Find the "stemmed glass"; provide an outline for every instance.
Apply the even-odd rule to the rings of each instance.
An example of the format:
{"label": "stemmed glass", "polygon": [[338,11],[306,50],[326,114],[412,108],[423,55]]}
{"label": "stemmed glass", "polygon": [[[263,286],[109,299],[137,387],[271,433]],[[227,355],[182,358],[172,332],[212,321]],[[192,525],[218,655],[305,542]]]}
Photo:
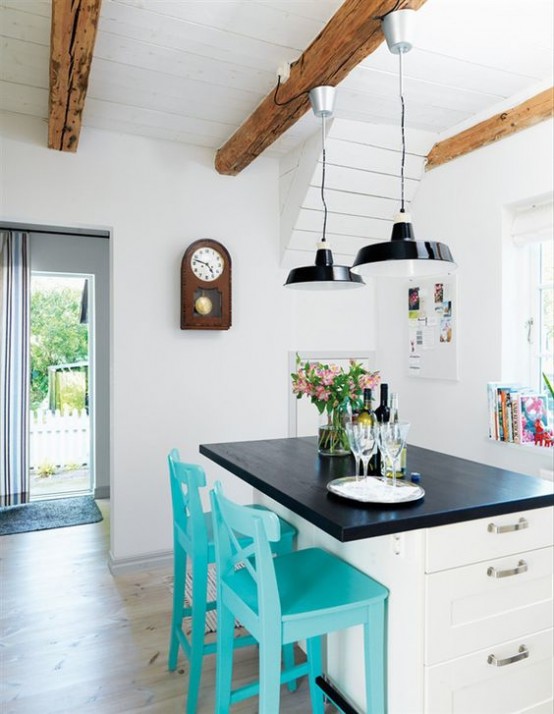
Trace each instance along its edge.
{"label": "stemmed glass", "polygon": [[[405,445],[410,427],[410,423],[398,421],[394,422],[383,423],[379,425],[379,445],[383,456],[390,461],[392,469],[392,486],[396,488],[396,474],[400,469],[400,456]],[[385,460],[384,477],[384,481],[387,482],[386,469],[386,462]]]}
{"label": "stemmed glass", "polygon": [[371,458],[378,448],[378,437],[375,425],[357,425],[360,432],[359,440],[361,448],[361,456],[363,467],[363,475],[366,479],[368,475],[368,465]]}
{"label": "stemmed glass", "polygon": [[359,432],[357,428],[358,425],[350,420],[347,420],[345,426],[348,439],[351,451],[354,457],[356,466],[355,473],[356,480],[358,480],[361,457],[361,446],[359,440]]}
{"label": "stemmed glass", "polygon": [[361,460],[363,465],[363,477],[367,479],[368,473],[368,465],[370,460],[377,448],[377,434],[376,429],[373,425],[369,425],[356,423],[350,423],[348,426],[349,441],[352,437],[353,449],[353,453],[356,460],[356,478],[359,471],[359,460]]}

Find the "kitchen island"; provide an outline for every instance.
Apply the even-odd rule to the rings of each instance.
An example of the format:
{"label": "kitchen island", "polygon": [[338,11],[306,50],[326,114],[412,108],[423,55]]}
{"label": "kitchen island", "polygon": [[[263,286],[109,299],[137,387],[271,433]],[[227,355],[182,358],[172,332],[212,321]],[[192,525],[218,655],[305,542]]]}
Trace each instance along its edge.
{"label": "kitchen island", "polygon": [[[408,450],[407,472],[419,471],[426,496],[422,500],[393,507],[347,501],[327,492],[328,481],[353,474],[354,462],[350,457],[318,457],[315,437],[201,445],[199,452],[256,488],[257,497],[299,528],[299,547],[318,545],[336,553],[389,587],[388,676],[388,714],[484,714],[516,712],[552,713],[552,625],[553,487],[550,482],[411,446]],[[329,636],[328,669],[337,686],[363,711],[360,632],[355,629]]]}

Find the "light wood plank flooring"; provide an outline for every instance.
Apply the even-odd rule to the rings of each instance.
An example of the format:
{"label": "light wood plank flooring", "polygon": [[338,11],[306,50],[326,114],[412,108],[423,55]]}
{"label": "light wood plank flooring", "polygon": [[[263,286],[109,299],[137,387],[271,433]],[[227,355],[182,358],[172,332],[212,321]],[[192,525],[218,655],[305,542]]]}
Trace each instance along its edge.
{"label": "light wood plank flooring", "polygon": [[[172,575],[168,569],[145,571],[113,578],[107,567],[109,516],[108,501],[98,501],[106,520],[97,524],[0,537],[0,713],[7,714],[117,714],[136,712],[171,714],[184,712],[187,665],[183,658],[176,673],[167,672],[167,649],[171,604]],[[215,656],[209,656],[205,661],[198,714],[211,714],[213,710]],[[293,714],[308,714],[310,707],[307,683],[304,679],[294,695],[283,688],[281,711]],[[245,648],[235,654],[235,681],[248,681],[257,675],[256,648]],[[258,711],[257,698],[234,706],[233,713],[252,714]]]}

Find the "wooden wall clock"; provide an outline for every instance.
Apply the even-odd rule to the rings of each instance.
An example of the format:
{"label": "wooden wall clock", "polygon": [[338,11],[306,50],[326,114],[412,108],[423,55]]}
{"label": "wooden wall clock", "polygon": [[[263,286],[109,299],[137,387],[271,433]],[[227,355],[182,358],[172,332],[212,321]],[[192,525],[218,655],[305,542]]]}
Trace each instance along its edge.
{"label": "wooden wall clock", "polygon": [[210,239],[200,239],[188,246],[181,264],[181,329],[226,330],[231,326],[231,259],[228,251],[221,243]]}

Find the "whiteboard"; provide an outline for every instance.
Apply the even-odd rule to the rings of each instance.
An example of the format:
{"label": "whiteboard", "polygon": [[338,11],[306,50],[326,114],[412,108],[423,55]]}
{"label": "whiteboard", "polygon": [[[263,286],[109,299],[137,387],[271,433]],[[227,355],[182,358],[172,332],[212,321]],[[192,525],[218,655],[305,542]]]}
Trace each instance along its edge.
{"label": "whiteboard", "polygon": [[457,316],[458,308],[456,275],[450,275],[443,277],[410,279],[406,287],[407,361],[407,372],[409,377],[416,378],[451,380],[458,380],[458,326]]}
{"label": "whiteboard", "polygon": [[[361,363],[363,367],[370,371],[375,371],[375,351],[356,351],[289,351],[289,375],[296,372],[296,354],[300,356],[302,362],[320,362],[330,364],[335,364],[348,370],[351,358]],[[292,393],[292,381],[289,376],[289,436],[293,437],[310,436],[317,436],[319,423],[319,413],[316,407],[309,398],[304,396],[300,400]]]}

